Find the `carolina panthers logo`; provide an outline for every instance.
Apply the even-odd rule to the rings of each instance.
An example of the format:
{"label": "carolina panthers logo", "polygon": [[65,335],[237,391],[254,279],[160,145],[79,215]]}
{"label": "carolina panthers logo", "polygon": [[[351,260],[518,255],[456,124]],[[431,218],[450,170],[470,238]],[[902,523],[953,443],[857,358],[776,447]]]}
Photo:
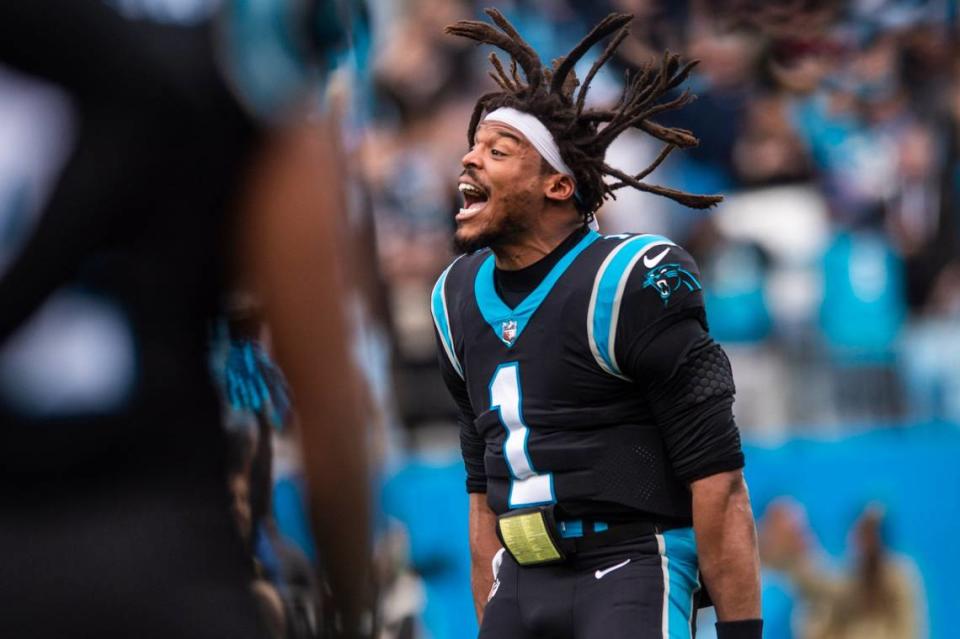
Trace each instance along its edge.
{"label": "carolina panthers logo", "polygon": [[655,288],[666,306],[671,295],[685,285],[689,291],[701,290],[701,285],[694,275],[677,263],[670,263],[661,265],[649,271],[646,276],[642,288]]}

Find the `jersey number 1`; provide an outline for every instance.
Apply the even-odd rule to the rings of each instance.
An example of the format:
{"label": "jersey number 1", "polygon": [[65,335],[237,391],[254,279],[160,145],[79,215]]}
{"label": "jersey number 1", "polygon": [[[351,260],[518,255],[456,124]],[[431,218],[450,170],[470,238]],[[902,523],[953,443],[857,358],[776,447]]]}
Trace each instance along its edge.
{"label": "jersey number 1", "polygon": [[499,365],[494,373],[489,386],[491,410],[497,410],[500,421],[507,433],[503,446],[503,454],[512,477],[509,499],[509,507],[516,508],[555,502],[552,473],[538,474],[534,469],[527,448],[529,430],[523,420],[521,407],[522,394],[518,361]]}

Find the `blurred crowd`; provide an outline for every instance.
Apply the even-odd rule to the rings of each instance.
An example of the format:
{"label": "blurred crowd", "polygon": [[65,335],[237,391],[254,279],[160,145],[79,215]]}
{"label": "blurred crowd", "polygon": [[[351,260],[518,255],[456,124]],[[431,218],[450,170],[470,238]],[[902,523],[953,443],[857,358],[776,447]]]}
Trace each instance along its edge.
{"label": "blurred crowd", "polygon": [[[723,193],[726,201],[710,213],[694,212],[655,196],[630,192],[606,203],[598,215],[603,233],[636,232],[663,233],[692,251],[702,268],[711,331],[730,352],[738,385],[737,422],[749,436],[781,436],[796,428],[828,428],[841,423],[960,417],[960,277],[960,64],[956,2],[909,0],[787,3],[612,0],[590,3],[538,0],[487,2],[409,0],[401,3],[372,3],[376,39],[372,59],[376,116],[360,150],[363,177],[371,192],[381,264],[398,344],[401,404],[409,423],[421,424],[444,418],[447,403],[432,393],[434,347],[427,300],[434,279],[451,257],[449,238],[459,197],[455,187],[460,158],[467,149],[466,124],[477,97],[490,89],[485,50],[443,34],[443,26],[492,4],[501,9],[546,60],[561,55],[609,10],[635,13],[631,35],[591,93],[595,106],[617,97],[623,72],[655,61],[665,48],[702,61],[688,84],[699,100],[663,120],[691,130],[700,138],[699,148],[672,155],[652,177],[659,183],[697,193]],[[609,152],[608,162],[628,169],[647,165],[660,149],[639,131],[623,137]]]}

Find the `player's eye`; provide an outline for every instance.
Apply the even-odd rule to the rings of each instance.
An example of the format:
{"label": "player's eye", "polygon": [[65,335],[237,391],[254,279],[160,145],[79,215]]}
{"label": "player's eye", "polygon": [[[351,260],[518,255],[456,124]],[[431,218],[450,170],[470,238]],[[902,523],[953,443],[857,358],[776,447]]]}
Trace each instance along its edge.
{"label": "player's eye", "polygon": [[495,149],[491,149],[491,155],[495,156],[496,157],[506,157],[507,154],[499,150],[494,148]]}

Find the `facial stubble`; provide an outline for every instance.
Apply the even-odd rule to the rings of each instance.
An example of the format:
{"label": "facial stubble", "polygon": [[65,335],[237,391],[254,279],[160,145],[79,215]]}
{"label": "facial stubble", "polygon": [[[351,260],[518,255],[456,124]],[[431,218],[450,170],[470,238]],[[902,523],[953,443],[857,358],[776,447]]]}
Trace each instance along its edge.
{"label": "facial stubble", "polygon": [[453,238],[453,248],[458,253],[471,253],[484,248],[495,249],[519,243],[523,237],[534,225],[534,214],[538,200],[538,193],[519,190],[502,196],[500,204],[504,211],[503,215],[490,226],[485,227],[478,234],[471,237],[461,237],[459,228]]}

